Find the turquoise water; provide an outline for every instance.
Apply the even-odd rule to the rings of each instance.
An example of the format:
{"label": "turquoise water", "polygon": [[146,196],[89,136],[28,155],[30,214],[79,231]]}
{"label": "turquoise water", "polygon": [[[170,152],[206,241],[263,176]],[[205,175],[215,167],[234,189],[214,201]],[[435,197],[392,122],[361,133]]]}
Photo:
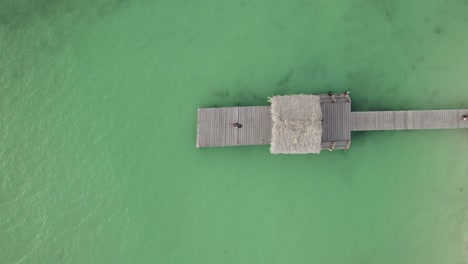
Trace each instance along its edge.
{"label": "turquoise water", "polygon": [[267,105],[267,97],[276,94],[312,93],[351,90],[354,110],[382,110],[468,108],[467,89],[468,3],[461,0],[435,1],[412,0],[268,1],[264,0],[222,1],[133,1],[115,0],[54,1],[0,0],[0,256],[3,263],[407,263],[468,263],[468,172],[467,157],[468,131],[462,130],[354,133],[350,151],[305,155],[270,155],[268,146],[195,149],[197,107],[248,105]]}

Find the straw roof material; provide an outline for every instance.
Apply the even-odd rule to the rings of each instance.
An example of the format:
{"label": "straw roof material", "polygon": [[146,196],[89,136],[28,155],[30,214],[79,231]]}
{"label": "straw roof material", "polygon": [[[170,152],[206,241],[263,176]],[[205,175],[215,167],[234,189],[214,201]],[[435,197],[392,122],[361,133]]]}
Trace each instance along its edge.
{"label": "straw roof material", "polygon": [[292,95],[288,96],[275,96],[270,99],[273,125],[272,132],[272,139],[270,151],[274,154],[295,154],[320,153],[321,148],[322,128],[322,113],[320,105],[320,96],[314,95]]}

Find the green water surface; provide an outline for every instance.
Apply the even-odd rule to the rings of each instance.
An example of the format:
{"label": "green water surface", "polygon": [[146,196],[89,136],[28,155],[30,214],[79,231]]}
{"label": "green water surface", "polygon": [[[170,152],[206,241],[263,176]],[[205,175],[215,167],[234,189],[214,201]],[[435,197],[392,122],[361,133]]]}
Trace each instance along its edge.
{"label": "green water surface", "polygon": [[468,2],[464,0],[289,0],[190,1],[180,0],[64,0],[0,0],[0,263],[175,263],[218,264],[222,263],[413,264],[459,264],[468,262],[468,169],[467,158],[468,130],[457,130],[354,133],[351,150],[311,155],[271,155],[267,146],[195,149],[197,107],[266,105],[270,95],[351,91],[354,110],[395,110],[468,108]]}

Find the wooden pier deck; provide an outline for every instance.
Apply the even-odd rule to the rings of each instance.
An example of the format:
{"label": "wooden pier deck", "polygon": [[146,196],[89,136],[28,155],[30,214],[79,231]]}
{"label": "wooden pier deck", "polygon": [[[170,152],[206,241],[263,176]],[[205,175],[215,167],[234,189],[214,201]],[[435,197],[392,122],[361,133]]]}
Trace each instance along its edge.
{"label": "wooden pier deck", "polygon": [[364,112],[352,112],[352,131],[364,131],[387,130],[407,130],[430,129],[449,129],[468,128],[468,122],[461,119],[462,116],[468,114],[468,109],[460,109],[456,110],[440,110],[406,111],[386,111]]}
{"label": "wooden pier deck", "polygon": [[[198,115],[197,138],[197,147],[211,147],[232,146],[255,145],[267,145],[271,143],[272,124],[270,106],[255,106],[251,107],[200,108],[198,108]],[[233,123],[239,123],[243,125],[241,129],[234,127]]]}
{"label": "wooden pier deck", "polygon": [[[271,117],[270,106],[252,106],[250,107],[233,107],[211,108],[198,108],[197,140],[196,147],[202,147],[242,146],[247,145],[269,145],[271,141],[272,122]],[[320,95],[321,99],[321,106],[323,118],[322,125],[323,130],[322,141],[322,149],[328,149],[332,147],[335,149],[343,149],[349,146],[351,138],[351,101],[343,94],[336,94],[333,99],[328,95]],[[242,124],[241,130],[233,126],[234,122]]]}
{"label": "wooden pier deck", "polygon": [[[326,95],[321,95],[322,123],[322,149],[349,149],[351,142],[351,131],[399,130],[428,129],[449,129],[468,128],[468,121],[463,121],[461,117],[468,114],[468,109],[442,110],[402,111],[351,112],[351,99],[345,94],[337,94],[332,96]],[[210,147],[256,145],[269,145],[272,137],[272,124],[270,106],[254,106],[248,107],[198,108],[197,138],[196,147]],[[242,128],[235,127],[234,123],[242,123]]]}

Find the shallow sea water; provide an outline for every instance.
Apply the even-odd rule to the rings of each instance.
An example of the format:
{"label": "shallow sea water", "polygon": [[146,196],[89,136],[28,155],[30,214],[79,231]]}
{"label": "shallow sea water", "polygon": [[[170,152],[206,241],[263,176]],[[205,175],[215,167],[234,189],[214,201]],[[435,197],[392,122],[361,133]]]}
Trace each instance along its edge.
{"label": "shallow sea water", "polygon": [[458,130],[354,133],[351,150],[311,155],[270,155],[268,146],[195,149],[197,107],[249,105],[267,105],[268,95],[351,91],[353,110],[386,110],[468,108],[468,56],[468,2],[463,0],[436,1],[410,0],[269,1],[263,0],[219,1],[156,1],[94,0],[72,1],[42,0],[0,0],[0,256],[3,263],[387,263],[468,263],[468,169],[467,158],[468,130]]}

